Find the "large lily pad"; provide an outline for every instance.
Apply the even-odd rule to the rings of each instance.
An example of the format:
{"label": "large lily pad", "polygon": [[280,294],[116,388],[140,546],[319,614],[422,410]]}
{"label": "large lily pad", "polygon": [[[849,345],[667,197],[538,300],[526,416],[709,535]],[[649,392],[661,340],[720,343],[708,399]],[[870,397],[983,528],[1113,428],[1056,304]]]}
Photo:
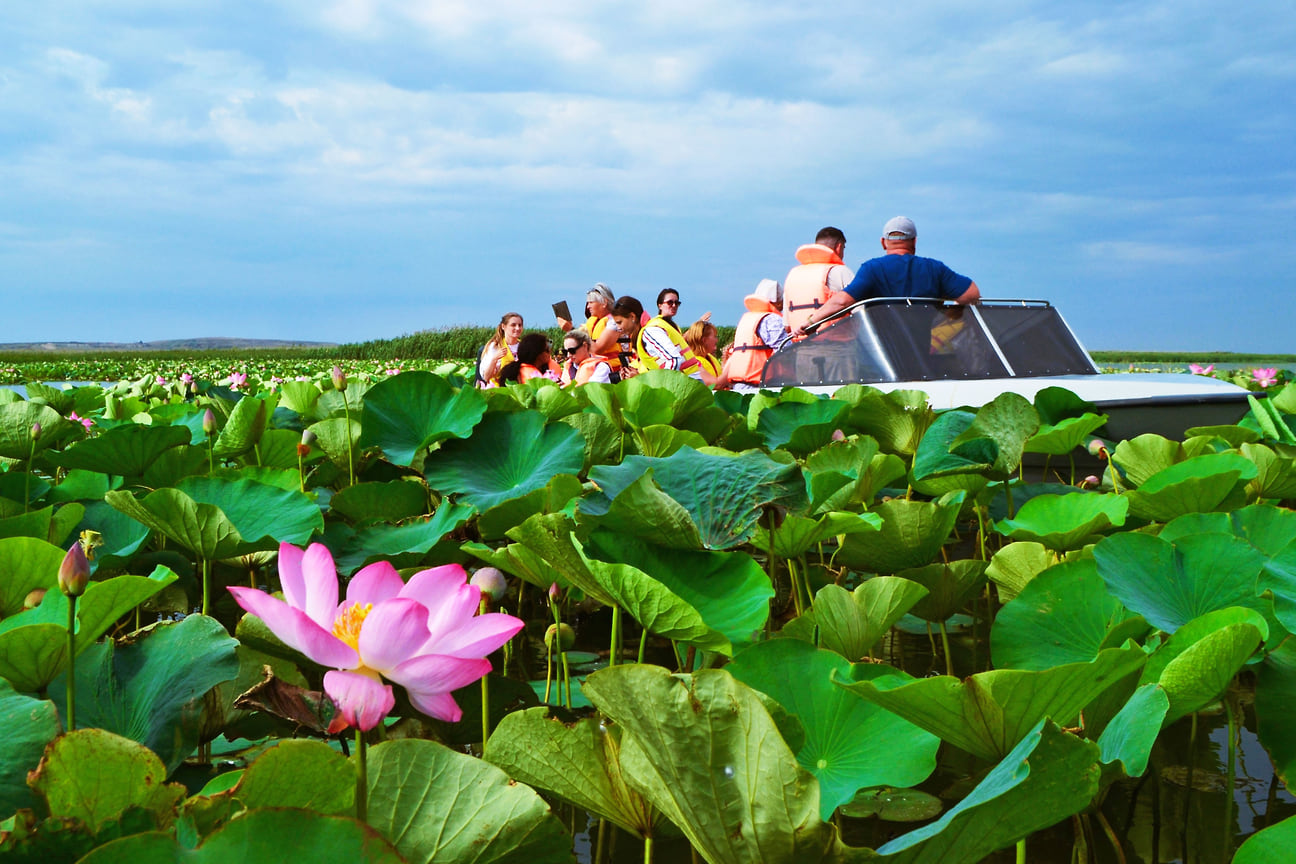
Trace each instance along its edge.
{"label": "large lily pad", "polygon": [[11,814],[21,808],[31,808],[36,805],[27,782],[27,773],[36,768],[48,743],[60,733],[61,726],[54,704],[47,700],[39,700],[18,693],[4,680],[0,678],[0,727],[7,731],[0,739],[0,812]]}
{"label": "large lily pad", "polygon": [[1260,614],[1252,609],[1230,607],[1206,613],[1182,626],[1152,654],[1143,670],[1140,684],[1157,683],[1164,689],[1169,700],[1166,723],[1200,710],[1216,700],[1268,635],[1268,625]]}
{"label": "large lily pad", "polygon": [[[598,466],[590,471],[590,478],[602,491],[582,501],[580,513],[604,518],[600,520],[607,528],[623,530],[661,544],[684,548],[728,549],[750,540],[764,507],[775,505],[800,510],[806,503],[805,486],[801,471],[795,464],[785,464],[755,450],[735,455],[719,451],[700,452],[686,447],[667,458],[627,457],[619,466]],[[691,535],[680,536],[678,523],[680,515],[663,496],[675,502],[695,528]],[[640,482],[649,470],[661,493],[656,497]],[[628,490],[633,499],[616,506]]]}
{"label": "large lily pad", "polygon": [[1117,598],[1109,593],[1092,559],[1083,559],[1057,565],[1044,571],[1023,587],[1022,591],[999,611],[991,630],[991,654],[996,668],[1042,670],[1069,663],[1092,661],[1107,644],[1111,634],[1131,616]]}
{"label": "large lily pad", "polygon": [[852,682],[833,676],[840,686],[905,718],[979,758],[995,762],[1007,755],[1043,718],[1051,718],[1060,723],[1071,723],[1085,706],[1119,680],[1139,669],[1145,659],[1141,649],[1135,648],[1104,650],[1093,662],[1068,664],[1043,671],[997,670],[977,674],[961,681],[948,675],[909,682],[896,675]]}
{"label": "large lily pad", "polygon": [[546,426],[544,416],[533,410],[507,414],[487,414],[468,440],[448,440],[427,458],[423,467],[429,483],[437,491],[456,494],[460,500],[482,511],[542,488],[558,473],[576,474],[582,469],[584,443],[579,433],[568,425],[557,423]]}
{"label": "large lily pad", "polygon": [[964,496],[963,492],[955,492],[935,502],[895,499],[878,504],[872,511],[883,519],[879,531],[851,535],[846,538],[838,554],[838,561],[854,569],[870,572],[890,574],[909,568],[924,566],[933,560],[954,528]]}
{"label": "large lily pad", "polygon": [[323,519],[318,507],[311,499],[296,489],[284,489],[247,479],[231,480],[219,477],[187,477],[175,489],[187,495],[200,505],[209,505],[219,508],[233,525],[245,542],[268,548],[276,548],[281,541],[305,546],[314,533],[323,529]]}
{"label": "large lily pad", "polygon": [[[199,743],[202,707],[194,703],[211,689],[238,674],[237,643],[214,618],[191,614],[178,622],[159,624],[146,629],[136,641],[118,647],[111,639],[91,646],[81,654],[77,667],[77,724],[101,728],[143,744],[159,756],[170,775]],[[66,706],[66,681],[55,681],[49,691],[62,712]]]}
{"label": "large lily pad", "polygon": [[767,447],[771,450],[782,448],[799,455],[808,454],[829,443],[834,432],[839,430],[845,416],[850,410],[846,404],[834,400],[816,399],[812,402],[784,401],[764,408],[759,414],[756,429],[764,438]]}
{"label": "large lily pad", "polygon": [[1024,503],[1013,518],[1001,520],[995,526],[995,530],[1016,541],[1038,542],[1050,549],[1061,552],[1080,548],[1113,528],[1123,526],[1130,506],[1128,496],[1074,492],[1063,495],[1044,494],[1033,497]]}
{"label": "large lily pad", "polygon": [[754,861],[794,861],[809,864],[828,860],[836,840],[834,829],[820,820],[820,785],[796,760],[757,694],[723,670],[702,670],[690,676],[674,676],[658,666],[624,665],[601,670],[586,678],[584,692],[598,708],[626,730],[620,759],[627,781],[676,824],[711,864],[747,864]]}
{"label": "large lily pad", "polygon": [[1257,596],[1257,580],[1265,561],[1264,556],[1244,540],[1225,534],[1207,533],[1182,536],[1172,542],[1150,535],[1131,532],[1108,537],[1093,548],[1098,571],[1108,588],[1128,609],[1141,615],[1159,629],[1170,632],[1202,614],[1231,606],[1244,606],[1261,610],[1262,602]]}
{"label": "large lily pad", "polygon": [[60,453],[50,453],[46,457],[51,463],[63,468],[87,470],[107,474],[134,478],[139,477],[164,453],[173,448],[189,444],[190,432],[186,428],[174,426],[149,426],[132,424],[112,428],[97,436],[80,441]]}
{"label": "large lily pad", "polygon": [[450,438],[467,439],[486,411],[486,403],[479,391],[469,386],[456,390],[444,377],[421,371],[413,371],[391,377],[377,383],[366,392],[361,447],[379,446],[393,463],[408,466],[420,451]]}
{"label": "large lily pad", "polygon": [[852,406],[847,421],[853,431],[861,432],[875,438],[884,452],[905,456],[912,456],[936,416],[929,406],[926,394],[915,390],[892,391],[886,392],[862,385],[848,385],[837,390],[833,395],[833,400],[846,402]]}
{"label": "large lily pad", "polygon": [[572,863],[571,838],[543,800],[530,788],[514,783],[499,768],[426,740],[408,739],[385,742],[370,749],[368,756],[368,823],[394,844],[406,862],[454,861],[493,862],[527,861],[531,864]]}
{"label": "large lily pad", "polygon": [[1257,475],[1258,469],[1252,461],[1240,455],[1229,453],[1213,453],[1192,457],[1163,469],[1126,494],[1130,501],[1130,511],[1133,515],[1153,521],[1166,522],[1187,513],[1234,509],[1245,503],[1244,485]]}
{"label": "large lily pad", "polygon": [[[53,439],[61,427],[66,427],[67,423],[58,412],[49,406],[29,401],[19,401],[11,403],[0,403],[0,458],[14,459],[26,461],[32,456],[33,448],[38,454],[44,449],[47,442]],[[33,425],[39,423],[42,431],[37,440],[33,442],[32,433]]]}
{"label": "large lily pad", "polygon": [[820,647],[836,652],[851,662],[857,662],[865,658],[894,624],[928,593],[927,587],[900,577],[880,576],[864,581],[852,593],[834,584],[825,585],[815,595],[812,609],[800,617],[807,621],[798,630],[817,628]]}
{"label": "large lily pad", "polygon": [[487,746],[484,759],[501,768],[516,780],[556,795],[640,837],[654,836],[662,816],[636,791],[627,785],[620,763],[623,729],[616,725],[608,725],[597,718],[587,718],[569,725],[550,716],[548,708],[540,707],[510,713],[496,729]]}
{"label": "large lily pad", "polygon": [[741,652],[727,668],[738,680],[769,695],[800,721],[806,741],[797,753],[797,762],[820,780],[820,817],[827,822],[837,807],[850,801],[860,788],[876,786],[909,787],[922,782],[933,772],[940,739],[890,712],[853,697],[832,683],[830,676],[849,677],[851,665],[839,655],[796,640],[780,639],[759,643]]}

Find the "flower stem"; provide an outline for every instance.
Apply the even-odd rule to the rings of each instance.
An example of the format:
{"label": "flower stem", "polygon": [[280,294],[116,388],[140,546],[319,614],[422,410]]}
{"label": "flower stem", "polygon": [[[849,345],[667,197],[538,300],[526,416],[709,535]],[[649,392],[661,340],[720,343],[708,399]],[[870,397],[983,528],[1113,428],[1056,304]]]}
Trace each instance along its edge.
{"label": "flower stem", "polygon": [[67,731],[72,731],[76,729],[75,713],[75,661],[76,651],[75,638],[77,595],[68,595],[68,623],[67,628],[68,640],[67,695]]}
{"label": "flower stem", "polygon": [[609,666],[614,666],[618,664],[619,660],[619,652],[621,636],[621,612],[619,604],[613,604],[612,611],[611,642],[609,656]]}
{"label": "flower stem", "polygon": [[355,799],[356,809],[356,818],[361,822],[367,822],[367,746],[363,731],[356,728],[356,742],[358,765],[358,773]]}
{"label": "flower stem", "polygon": [[344,389],[342,393],[344,401],[344,409],[346,421],[346,431],[348,455],[348,467],[349,485],[355,485],[352,442],[350,423],[349,401]]}
{"label": "flower stem", "polygon": [[942,645],[946,663],[946,674],[952,677],[954,675],[952,657],[950,651],[950,646],[945,621],[941,620],[939,623]]}
{"label": "flower stem", "polygon": [[646,643],[648,635],[648,631],[646,627],[642,629],[637,660],[638,664],[643,664],[645,660]]}
{"label": "flower stem", "polygon": [[[489,671],[481,679],[481,688],[482,738],[482,749],[483,755],[489,739],[490,732],[489,711]],[[479,604],[479,616],[487,613],[489,606],[489,599],[483,595]]]}
{"label": "flower stem", "polygon": [[202,596],[201,613],[206,616],[209,611],[210,587],[210,560],[204,558],[202,562],[203,569],[202,576]]}
{"label": "flower stem", "polygon": [[653,857],[653,837],[650,835],[644,837],[643,853],[644,852],[643,858],[644,864],[651,864]]}

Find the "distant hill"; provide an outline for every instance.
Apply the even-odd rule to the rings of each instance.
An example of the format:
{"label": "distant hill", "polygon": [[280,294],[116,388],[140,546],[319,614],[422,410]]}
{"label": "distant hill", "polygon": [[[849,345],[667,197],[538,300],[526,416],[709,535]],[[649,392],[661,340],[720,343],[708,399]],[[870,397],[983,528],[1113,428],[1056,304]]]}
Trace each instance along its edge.
{"label": "distant hill", "polygon": [[196,338],[127,343],[107,342],[54,342],[0,343],[0,352],[41,352],[60,353],[129,351],[133,352],[166,351],[196,351],[242,349],[316,348],[335,347],[336,343],[322,342],[216,337]]}

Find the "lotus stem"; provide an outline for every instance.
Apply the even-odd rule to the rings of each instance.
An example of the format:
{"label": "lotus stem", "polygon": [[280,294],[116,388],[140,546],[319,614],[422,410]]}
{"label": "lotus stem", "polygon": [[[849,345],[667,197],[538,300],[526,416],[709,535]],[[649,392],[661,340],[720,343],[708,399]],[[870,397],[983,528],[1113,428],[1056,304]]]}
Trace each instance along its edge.
{"label": "lotus stem", "polygon": [[[482,746],[483,755],[490,736],[489,711],[489,671],[481,679]],[[479,603],[479,615],[485,615],[489,608],[489,597],[483,595]]]}
{"label": "lotus stem", "polygon": [[202,593],[201,614],[208,615],[209,610],[210,588],[210,560],[205,558],[202,560]]}
{"label": "lotus stem", "polygon": [[207,438],[207,444],[209,468],[209,477],[214,475],[214,463],[213,442],[210,433]]}
{"label": "lotus stem", "polygon": [[355,799],[357,820],[363,823],[367,821],[367,746],[363,731],[356,728],[356,742],[358,765],[358,773]]}
{"label": "lotus stem", "polygon": [[653,839],[650,834],[644,837],[643,851],[644,853],[643,858],[644,864],[651,864],[653,857]]}
{"label": "lotus stem", "polygon": [[344,399],[344,410],[346,422],[346,433],[348,460],[348,467],[349,485],[355,485],[353,450],[353,444],[351,435],[350,418],[349,401],[345,389],[341,391]]}
{"label": "lotus stem", "polygon": [[305,494],[305,479],[304,464],[303,457],[299,451],[297,456],[299,469],[299,489],[302,494]]}
{"label": "lotus stem", "polygon": [[75,711],[75,693],[76,689],[75,666],[76,649],[75,638],[77,595],[68,595],[68,623],[67,627],[68,649],[67,684],[66,690],[67,702],[67,732],[76,730]]}
{"label": "lotus stem", "polygon": [[572,710],[572,688],[569,664],[566,650],[560,646],[563,678],[565,689],[565,706],[569,711]]}
{"label": "lotus stem", "polygon": [[788,558],[786,563],[789,574],[789,578],[793,600],[796,611],[798,617],[804,614],[804,607],[796,568],[794,559]]}
{"label": "lotus stem", "polygon": [[1074,452],[1068,454],[1070,470],[1070,485],[1075,486],[1075,465]]}
{"label": "lotus stem", "polygon": [[1122,844],[1116,835],[1112,827],[1100,807],[1095,812],[1100,825],[1111,844],[1115,852],[1119,864],[1127,864],[1127,859],[1124,852]]}
{"label": "lotus stem", "polygon": [[1016,845],[1016,864],[1026,864],[1026,838],[1021,838]]}
{"label": "lotus stem", "polygon": [[553,661],[554,647],[552,643],[546,643],[546,683],[544,700],[546,704],[550,700],[553,669]]}
{"label": "lotus stem", "polygon": [[1238,734],[1238,724],[1231,693],[1226,695],[1223,701],[1226,714],[1228,729],[1227,759],[1228,765],[1224,828],[1224,849],[1226,854],[1230,853],[1233,840],[1233,814],[1235,787]]}
{"label": "lotus stem", "polygon": [[609,666],[614,666],[618,664],[621,635],[621,612],[619,604],[613,604],[612,611],[611,642],[609,653]]}
{"label": "lotus stem", "polygon": [[943,651],[945,657],[946,669],[946,674],[952,677],[954,676],[954,672],[947,630],[945,621],[943,620],[938,623],[941,638]]}
{"label": "lotus stem", "polygon": [[978,544],[980,560],[984,561],[988,561],[986,542],[986,533],[984,515],[982,507],[978,504],[973,508],[977,518],[978,526]]}
{"label": "lotus stem", "polygon": [[598,825],[598,835],[593,864],[603,864],[606,841],[607,827],[607,822],[605,818],[600,818]]}
{"label": "lotus stem", "polygon": [[29,513],[30,497],[30,482],[33,469],[34,457],[36,446],[36,435],[31,435],[29,458],[24,475],[24,483],[23,514]]}
{"label": "lotus stem", "polygon": [[645,660],[646,644],[648,635],[648,631],[646,627],[642,628],[637,659],[638,664],[643,664]]}
{"label": "lotus stem", "polygon": [[262,464],[262,459],[258,441],[258,443],[254,445],[254,453],[256,460],[256,465],[261,468]]}
{"label": "lotus stem", "polygon": [[[1198,714],[1194,711],[1191,716],[1188,758],[1188,769],[1184,797],[1183,811],[1189,813],[1193,789],[1196,758],[1196,745],[1198,721]],[[1181,834],[1182,848],[1188,850],[1188,820],[1185,819],[1181,827]]]}

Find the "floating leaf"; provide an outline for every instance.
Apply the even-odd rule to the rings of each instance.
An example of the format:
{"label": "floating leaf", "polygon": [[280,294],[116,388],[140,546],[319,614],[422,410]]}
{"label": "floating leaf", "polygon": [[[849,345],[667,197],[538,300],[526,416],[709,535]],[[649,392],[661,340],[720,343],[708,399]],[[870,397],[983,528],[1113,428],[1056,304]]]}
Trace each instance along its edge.
{"label": "floating leaf", "polygon": [[379,446],[394,464],[409,466],[419,452],[447,439],[467,439],[486,411],[486,402],[478,390],[469,386],[457,390],[443,377],[427,372],[413,371],[390,377],[377,383],[366,392],[363,426],[360,442],[361,447]]}
{"label": "floating leaf", "polygon": [[1163,469],[1123,496],[1129,498],[1131,514],[1152,521],[1166,522],[1187,513],[1234,509],[1244,503],[1243,486],[1259,473],[1255,463],[1240,455],[1228,453],[1217,453],[1193,457]]}

